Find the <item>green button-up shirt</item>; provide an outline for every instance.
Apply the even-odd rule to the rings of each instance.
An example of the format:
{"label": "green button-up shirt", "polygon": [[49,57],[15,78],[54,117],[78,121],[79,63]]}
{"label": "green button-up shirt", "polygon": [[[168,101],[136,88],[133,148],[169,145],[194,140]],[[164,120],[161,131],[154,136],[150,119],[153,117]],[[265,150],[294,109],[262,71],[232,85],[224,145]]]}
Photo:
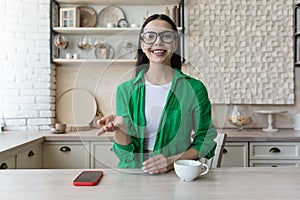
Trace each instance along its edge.
{"label": "green button-up shirt", "polygon": [[[163,154],[166,158],[183,152],[192,147],[198,151],[199,157],[211,158],[214,154],[216,143],[212,140],[216,137],[217,133],[211,122],[211,106],[206,89],[202,82],[186,75],[180,71],[175,69],[171,87],[161,116],[153,152],[153,155]],[[145,90],[144,77],[145,69],[139,73],[137,77],[123,83],[118,87],[116,95],[116,116],[123,116],[131,142],[129,145],[121,145],[116,142],[113,145],[113,150],[119,159],[118,168],[141,168],[144,160],[144,129],[146,125],[145,110]]]}

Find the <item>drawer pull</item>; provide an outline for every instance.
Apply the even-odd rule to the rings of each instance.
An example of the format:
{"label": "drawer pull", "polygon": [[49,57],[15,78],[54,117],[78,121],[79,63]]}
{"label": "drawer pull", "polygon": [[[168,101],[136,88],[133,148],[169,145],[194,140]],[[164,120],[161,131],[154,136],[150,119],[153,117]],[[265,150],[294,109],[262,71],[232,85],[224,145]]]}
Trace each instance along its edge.
{"label": "drawer pull", "polygon": [[223,150],[223,153],[227,153],[228,151],[225,147]]}
{"label": "drawer pull", "polygon": [[273,165],[270,167],[279,167],[277,165]]}
{"label": "drawer pull", "polygon": [[279,148],[275,147],[272,148],[268,151],[271,153],[280,153],[281,152]]}
{"label": "drawer pull", "polygon": [[60,148],[60,151],[63,152],[67,152],[71,151],[71,148],[67,146],[64,146]]}
{"label": "drawer pull", "polygon": [[0,167],[0,169],[8,169],[8,167],[7,163],[2,163]]}
{"label": "drawer pull", "polygon": [[28,156],[28,157],[32,157],[36,154],[32,151],[29,151]]}

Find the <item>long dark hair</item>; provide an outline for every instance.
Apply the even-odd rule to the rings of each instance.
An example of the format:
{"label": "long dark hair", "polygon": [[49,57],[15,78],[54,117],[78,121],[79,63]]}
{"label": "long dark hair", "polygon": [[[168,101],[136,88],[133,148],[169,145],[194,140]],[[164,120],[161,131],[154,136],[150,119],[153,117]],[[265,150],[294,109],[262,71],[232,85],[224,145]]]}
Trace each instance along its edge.
{"label": "long dark hair", "polygon": [[[167,15],[161,14],[155,14],[153,15],[148,17],[143,24],[140,31],[139,36],[138,49],[137,54],[136,71],[135,75],[137,76],[140,71],[144,69],[148,69],[149,67],[149,60],[141,48],[141,41],[140,36],[144,31],[145,26],[150,22],[157,19],[163,20],[169,23],[174,31],[178,32],[177,28],[173,21]],[[181,70],[182,65],[181,58],[181,54],[180,35],[177,39],[178,41],[178,46],[175,52],[173,52],[173,54],[171,58],[171,67],[176,69]]]}

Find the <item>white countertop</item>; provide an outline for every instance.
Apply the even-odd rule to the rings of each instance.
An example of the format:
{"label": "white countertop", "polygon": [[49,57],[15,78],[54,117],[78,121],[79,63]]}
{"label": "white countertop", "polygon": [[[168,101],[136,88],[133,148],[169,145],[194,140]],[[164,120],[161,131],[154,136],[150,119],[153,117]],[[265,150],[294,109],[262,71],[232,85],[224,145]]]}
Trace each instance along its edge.
{"label": "white countertop", "polygon": [[45,136],[50,134],[50,132],[30,131],[5,131],[7,132],[2,132],[0,135],[0,152],[3,152],[12,149],[12,150],[17,147],[27,144],[31,142],[40,141],[44,141],[44,138]]}
{"label": "white countertop", "polygon": [[0,136],[0,153],[1,153],[14,150],[14,148],[18,148],[22,146],[32,142],[55,141],[100,141],[104,142],[108,141],[112,141],[114,135],[107,133],[100,136],[99,137],[95,136],[97,129],[91,129],[87,131],[71,132],[67,132],[63,134],[53,134],[52,132],[48,131],[6,131],[1,133]]}
{"label": "white countertop", "polygon": [[289,199],[287,200],[299,199],[300,195],[300,168],[220,168],[218,169],[212,169],[208,174],[201,177],[192,182],[185,182],[179,180],[173,171],[166,174],[156,175],[151,175],[140,173],[126,173],[110,169],[104,169],[104,176],[98,185],[93,187],[81,186],[72,186],[72,180],[83,170],[6,170],[0,171],[0,200],[38,200],[69,199],[73,200],[92,199],[165,199],[163,200],[176,199],[182,200],[185,199],[233,200],[250,199],[269,199],[276,200]]}
{"label": "white countertop", "polygon": [[245,129],[241,131],[237,129],[220,129],[217,131],[222,132],[227,134],[227,138],[226,141],[229,142],[235,142],[233,141],[242,142],[300,142],[300,131],[296,131],[292,129],[281,129],[280,128],[278,132],[270,132],[262,131],[262,129]]}
{"label": "white countertop", "polygon": [[[71,132],[67,132],[63,134],[54,134],[49,131],[5,131],[0,134],[0,153],[10,150],[14,150],[14,148],[27,144],[31,142],[56,141],[95,141],[108,142],[113,140],[113,133],[106,133],[99,137],[95,136],[97,129],[91,129],[87,131]],[[235,129],[220,129],[217,131],[222,132],[227,134],[226,142],[248,142],[252,141],[269,142],[300,142],[300,131],[295,131],[292,129],[282,129],[278,132],[265,132],[260,129],[245,129],[242,131]]]}

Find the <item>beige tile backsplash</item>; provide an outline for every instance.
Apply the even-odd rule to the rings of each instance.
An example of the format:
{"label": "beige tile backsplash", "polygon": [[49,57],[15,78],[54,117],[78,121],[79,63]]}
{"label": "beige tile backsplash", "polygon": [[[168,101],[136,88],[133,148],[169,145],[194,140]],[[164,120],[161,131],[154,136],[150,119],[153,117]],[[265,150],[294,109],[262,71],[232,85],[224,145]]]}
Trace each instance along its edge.
{"label": "beige tile backsplash", "polygon": [[[71,88],[85,88],[95,95],[99,107],[104,114],[114,113],[115,109],[115,95],[116,87],[122,82],[131,78],[134,72],[134,68],[130,66],[113,66],[109,67],[93,66],[76,67],[66,66],[66,67],[57,67],[57,98],[59,98],[63,92]],[[285,128],[292,128],[292,117],[296,112],[300,114],[300,104],[299,100],[300,96],[300,68],[296,68],[295,71],[295,105],[251,105],[253,119],[253,123],[248,126],[251,127],[267,127],[267,120],[266,115],[257,114],[253,110],[260,109],[264,109],[287,110],[288,112],[284,114],[279,114],[274,116],[274,127]],[[225,127],[234,127],[226,122],[227,112],[229,105],[217,104],[212,105],[213,120],[215,125],[220,128]],[[185,68],[183,71],[187,71]]]}

